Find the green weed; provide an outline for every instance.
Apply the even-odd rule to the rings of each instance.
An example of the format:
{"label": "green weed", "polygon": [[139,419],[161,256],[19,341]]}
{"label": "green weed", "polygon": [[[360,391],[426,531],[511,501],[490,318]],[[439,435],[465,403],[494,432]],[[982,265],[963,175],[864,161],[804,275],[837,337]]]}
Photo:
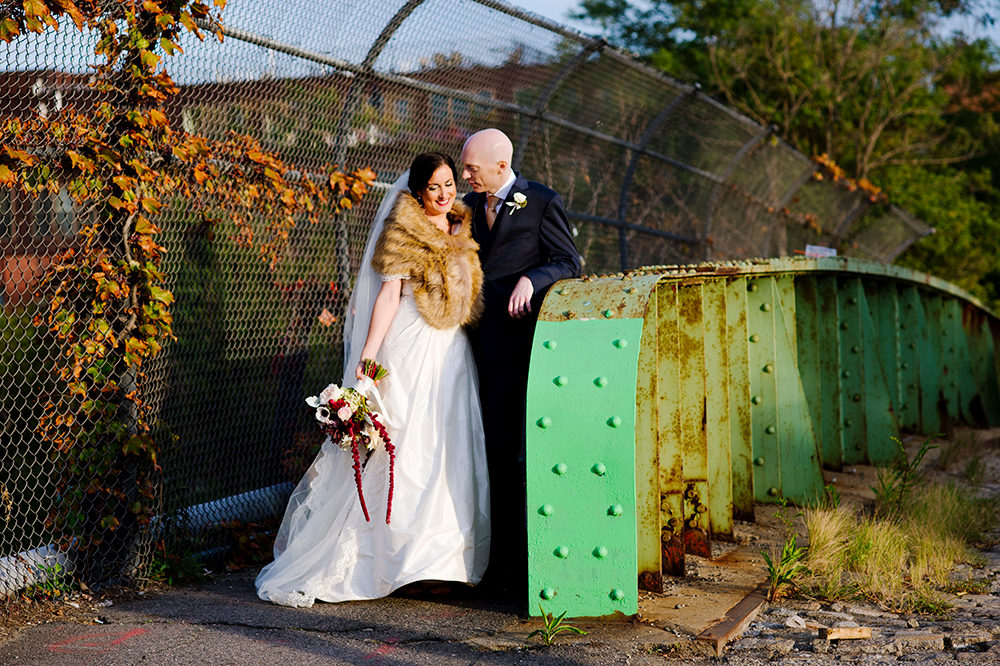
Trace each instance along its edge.
{"label": "green weed", "polygon": [[899,517],[903,505],[922,475],[918,470],[919,465],[927,453],[938,446],[931,444],[932,440],[940,435],[934,435],[924,441],[912,461],[908,460],[905,449],[901,441],[893,436],[892,440],[898,445],[900,455],[896,463],[890,467],[879,467],[876,472],[876,486],[869,486],[877,498],[880,512],[890,517]]}
{"label": "green weed", "polygon": [[537,635],[540,636],[545,645],[550,646],[553,644],[556,635],[562,632],[571,632],[580,635],[587,635],[587,632],[571,625],[562,623],[567,611],[556,617],[552,614],[546,614],[541,604],[539,604],[539,608],[542,614],[543,622],[543,628],[532,631],[527,637],[529,639]]}

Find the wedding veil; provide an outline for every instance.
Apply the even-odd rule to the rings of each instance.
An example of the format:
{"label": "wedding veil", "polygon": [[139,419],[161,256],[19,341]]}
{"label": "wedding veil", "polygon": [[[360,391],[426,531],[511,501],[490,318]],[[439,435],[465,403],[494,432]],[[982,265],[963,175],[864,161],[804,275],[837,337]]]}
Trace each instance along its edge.
{"label": "wedding veil", "polygon": [[382,285],[381,275],[376,272],[371,264],[375,247],[383,229],[385,220],[391,212],[399,193],[407,188],[409,173],[407,168],[387,191],[376,213],[358,271],[351,297],[344,316],[344,374],[341,386],[353,386],[356,380],[355,373],[367,336],[374,303]]}

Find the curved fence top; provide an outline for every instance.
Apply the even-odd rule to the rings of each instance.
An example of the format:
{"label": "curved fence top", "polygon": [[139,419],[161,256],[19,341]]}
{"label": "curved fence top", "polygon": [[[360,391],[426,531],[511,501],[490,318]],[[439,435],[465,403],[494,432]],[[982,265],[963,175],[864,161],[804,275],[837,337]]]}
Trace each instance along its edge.
{"label": "curved fence top", "polygon": [[[457,156],[467,135],[490,125],[505,130],[516,145],[515,168],[561,193],[574,224],[586,270],[606,271],[652,264],[795,254],[809,244],[834,246],[844,255],[890,262],[911,243],[933,230],[896,208],[872,204],[864,193],[812,178],[816,165],[765,128],[712,100],[696,88],[679,84],[607,44],[497,0],[344,0],[322,3],[235,0],[226,7],[224,41],[184,39],[185,53],[166,62],[183,89],[169,109],[176,126],[211,137],[231,130],[252,135],[290,162],[306,170],[329,162],[373,168],[391,182],[415,153],[432,147]],[[94,61],[90,36],[65,31],[20,39],[8,47],[0,80],[0,114],[46,113],[70,104],[83,108],[94,94],[87,86],[87,63]],[[361,236],[374,209],[366,205],[356,223]]]}

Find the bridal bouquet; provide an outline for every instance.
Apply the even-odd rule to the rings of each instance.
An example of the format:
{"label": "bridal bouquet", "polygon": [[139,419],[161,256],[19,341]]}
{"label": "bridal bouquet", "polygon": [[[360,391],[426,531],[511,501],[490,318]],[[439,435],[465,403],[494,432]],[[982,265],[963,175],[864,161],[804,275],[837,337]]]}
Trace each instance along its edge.
{"label": "bridal bouquet", "polygon": [[370,451],[375,449],[379,441],[383,442],[389,457],[389,484],[386,523],[390,522],[394,481],[394,448],[382,423],[383,417],[371,407],[368,394],[372,392],[380,402],[374,383],[388,374],[381,365],[370,359],[362,361],[364,378],[353,388],[343,388],[335,384],[328,385],[320,395],[307,398],[306,403],[315,410],[315,416],[322,431],[343,450],[351,449],[357,490],[360,502],[366,521],[370,521],[362,489],[360,453],[361,446]]}

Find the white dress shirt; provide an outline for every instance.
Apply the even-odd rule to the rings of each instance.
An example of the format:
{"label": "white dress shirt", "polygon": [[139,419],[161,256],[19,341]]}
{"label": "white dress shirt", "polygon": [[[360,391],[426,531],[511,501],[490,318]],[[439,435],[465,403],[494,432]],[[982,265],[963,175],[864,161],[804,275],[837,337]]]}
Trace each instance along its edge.
{"label": "white dress shirt", "polygon": [[[503,185],[494,193],[487,193],[500,198],[496,206],[495,212],[499,213],[501,207],[516,179],[516,174],[511,170],[509,177]],[[487,202],[484,206],[488,206],[488,199]]]}

